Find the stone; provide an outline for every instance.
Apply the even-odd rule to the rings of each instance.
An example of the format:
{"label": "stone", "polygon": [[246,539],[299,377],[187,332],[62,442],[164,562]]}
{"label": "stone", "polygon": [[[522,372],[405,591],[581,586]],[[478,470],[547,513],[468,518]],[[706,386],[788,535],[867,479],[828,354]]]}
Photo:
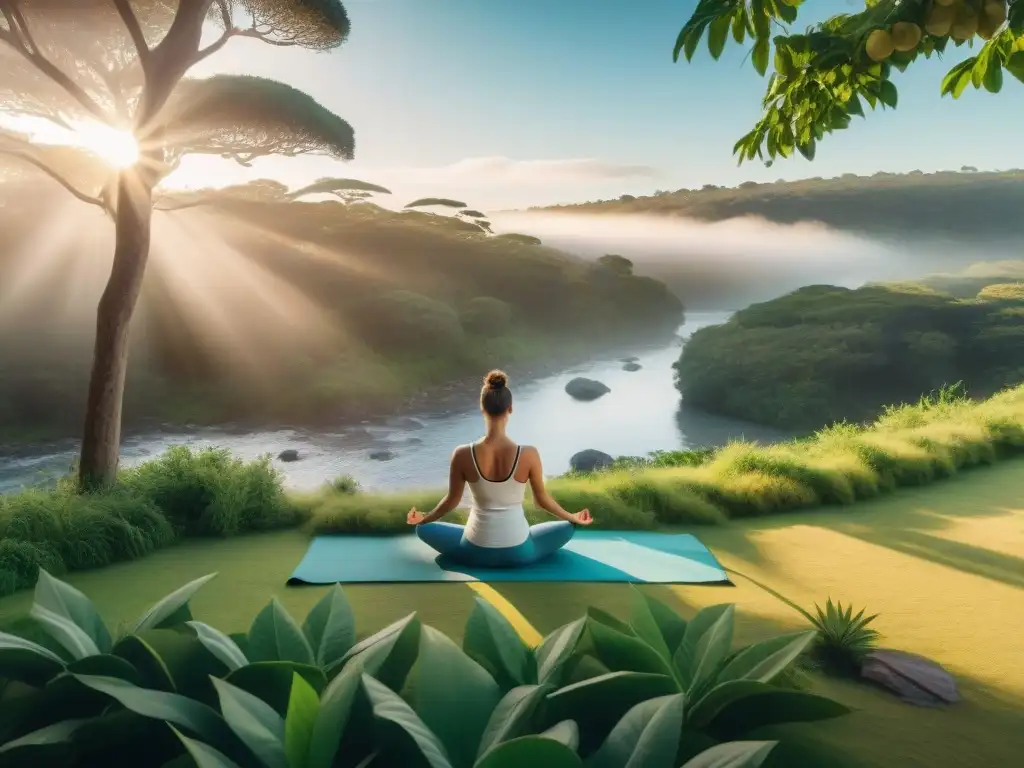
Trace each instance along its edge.
{"label": "stone", "polygon": [[300,460],[299,452],[295,449],[287,449],[280,452],[277,459],[284,462],[294,462]]}
{"label": "stone", "polygon": [[396,457],[395,453],[389,450],[379,450],[370,452],[369,457],[371,460],[382,461],[390,461]]}
{"label": "stone", "polygon": [[569,381],[565,387],[565,391],[572,397],[577,400],[588,401],[595,400],[611,391],[606,385],[598,381],[581,377],[577,377]]}
{"label": "stone", "polygon": [[580,472],[588,472],[604,468],[611,465],[615,459],[610,455],[595,449],[586,449],[573,455],[570,460],[570,465],[573,470]]}
{"label": "stone", "polygon": [[634,372],[642,369],[642,367],[639,363],[635,362],[626,362],[622,368],[625,371],[630,372]]}
{"label": "stone", "polygon": [[901,651],[888,649],[880,649],[871,653],[861,665],[861,677],[885,688],[906,702],[914,705],[935,707],[954,703],[960,700],[955,680],[942,666],[922,656]]}

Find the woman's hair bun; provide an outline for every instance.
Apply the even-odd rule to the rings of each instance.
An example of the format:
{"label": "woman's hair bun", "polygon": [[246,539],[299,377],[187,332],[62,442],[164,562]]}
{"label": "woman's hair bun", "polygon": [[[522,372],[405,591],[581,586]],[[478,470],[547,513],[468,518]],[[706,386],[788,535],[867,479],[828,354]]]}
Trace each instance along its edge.
{"label": "woman's hair bun", "polygon": [[492,370],[485,378],[485,384],[491,389],[501,389],[507,386],[508,377],[503,371],[497,370]]}

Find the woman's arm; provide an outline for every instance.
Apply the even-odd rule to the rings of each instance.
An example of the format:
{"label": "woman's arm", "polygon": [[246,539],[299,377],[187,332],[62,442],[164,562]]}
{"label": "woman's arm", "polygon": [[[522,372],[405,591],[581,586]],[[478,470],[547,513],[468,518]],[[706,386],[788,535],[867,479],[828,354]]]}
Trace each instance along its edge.
{"label": "woman's arm", "polygon": [[535,504],[542,509],[557,518],[580,525],[588,525],[593,521],[589,511],[585,509],[575,514],[570,513],[560,506],[548,492],[545,485],[542,465],[539,453],[534,447],[525,449],[529,457],[529,478]]}
{"label": "woman's arm", "polygon": [[429,514],[424,515],[414,508],[410,512],[407,519],[409,523],[414,525],[434,522],[440,519],[452,511],[460,502],[464,492],[466,481],[465,475],[461,467],[460,454],[461,449],[457,449],[453,453],[450,465],[448,492]]}

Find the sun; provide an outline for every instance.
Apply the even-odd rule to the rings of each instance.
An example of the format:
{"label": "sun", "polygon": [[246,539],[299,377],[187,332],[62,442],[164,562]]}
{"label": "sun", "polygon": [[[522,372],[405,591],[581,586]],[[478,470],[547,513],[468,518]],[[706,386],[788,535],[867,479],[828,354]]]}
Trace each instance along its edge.
{"label": "sun", "polygon": [[139,159],[139,147],[135,138],[130,132],[116,129],[98,122],[86,122],[74,124],[69,143],[74,143],[98,156],[116,169],[125,169],[134,165]]}

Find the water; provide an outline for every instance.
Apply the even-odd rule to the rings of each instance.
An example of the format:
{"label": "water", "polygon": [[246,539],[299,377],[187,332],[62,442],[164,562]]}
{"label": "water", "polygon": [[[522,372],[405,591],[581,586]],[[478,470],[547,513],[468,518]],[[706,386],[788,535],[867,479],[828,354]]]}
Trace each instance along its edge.
{"label": "water", "polygon": [[[726,321],[730,312],[689,314],[675,341],[634,353],[642,369],[626,373],[619,358],[597,359],[557,374],[519,385],[511,381],[515,398],[509,433],[517,441],[539,447],[547,476],[567,472],[572,454],[590,447],[614,455],[644,455],[651,451],[717,445],[739,436],[768,442],[785,436],[772,429],[682,409],[672,370],[685,340],[697,328]],[[331,431],[269,431],[240,434],[204,429],[178,433],[163,432],[133,436],[122,445],[122,465],[128,466],[155,456],[171,445],[223,446],[244,459],[269,453],[274,456],[289,448],[299,451],[299,462],[274,462],[283,470],[288,487],[310,489],[344,473],[354,476],[365,489],[444,487],[450,455],[455,447],[481,437],[484,423],[474,401],[461,410],[434,414],[413,414],[387,422],[362,424]],[[0,460],[0,493],[14,491],[23,485],[41,482],[67,471],[77,454],[74,445],[42,454]],[[565,393],[564,385],[576,375],[603,381],[612,391],[593,402],[576,402]],[[386,461],[371,458],[370,453],[389,451],[394,457]]]}

